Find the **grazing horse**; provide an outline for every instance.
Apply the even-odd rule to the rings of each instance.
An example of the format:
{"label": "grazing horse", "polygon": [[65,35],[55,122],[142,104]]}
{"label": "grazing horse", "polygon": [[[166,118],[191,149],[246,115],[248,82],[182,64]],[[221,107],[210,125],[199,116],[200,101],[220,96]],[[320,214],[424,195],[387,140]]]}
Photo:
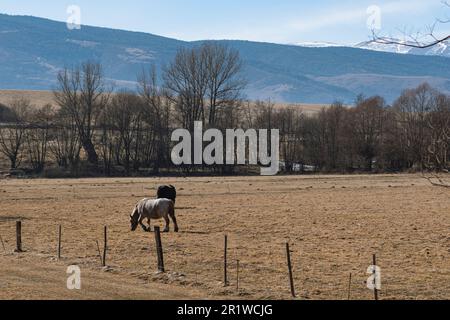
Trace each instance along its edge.
{"label": "grazing horse", "polygon": [[[145,232],[151,232],[151,219],[159,219],[163,218],[165,220],[166,226],[163,232],[169,232],[170,218],[171,218],[175,226],[175,233],[179,230],[175,214],[174,202],[169,199],[159,199],[155,200],[151,199],[143,199],[136,205],[134,209],[132,214],[130,215],[131,231],[135,231],[138,225],[142,225],[141,226]],[[145,226],[143,222],[146,218],[149,226],[150,227]]]}
{"label": "grazing horse", "polygon": [[160,199],[169,199],[173,201],[175,204],[177,194],[176,189],[174,186],[170,185],[162,185],[164,186],[159,186],[157,192],[157,198]]}

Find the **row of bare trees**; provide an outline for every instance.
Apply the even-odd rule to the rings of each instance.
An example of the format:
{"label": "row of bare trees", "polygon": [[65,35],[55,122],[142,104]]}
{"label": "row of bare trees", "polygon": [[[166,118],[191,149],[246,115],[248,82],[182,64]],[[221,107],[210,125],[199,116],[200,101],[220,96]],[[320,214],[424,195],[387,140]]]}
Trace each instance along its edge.
{"label": "row of bare trees", "polygon": [[356,100],[355,107],[347,107],[338,102],[314,115],[303,114],[297,107],[276,108],[274,104],[259,102],[253,107],[256,115],[249,124],[280,129],[281,142],[281,155],[287,172],[305,170],[305,164],[316,171],[333,172],[370,171],[447,171],[450,167],[450,96],[440,93],[425,83],[414,89],[405,90],[392,106],[388,106],[382,97],[376,96],[366,98],[360,95]]}
{"label": "row of bare trees", "polygon": [[7,112],[8,116],[7,121],[0,124],[0,152],[9,160],[11,169],[15,169],[20,166],[24,157],[24,154],[28,156],[28,165],[35,171],[39,172],[43,170],[46,162],[49,151],[49,136],[51,123],[55,114],[51,106],[47,105],[41,108],[33,108],[28,100],[24,99],[18,99],[13,101]]}
{"label": "row of bare trees", "polygon": [[[192,49],[180,49],[175,58],[164,70],[160,79],[154,67],[142,71],[138,78],[137,92],[115,92],[106,85],[100,64],[88,62],[70,69],[67,68],[58,74],[57,80],[58,86],[54,92],[55,108],[48,106],[42,109],[32,107],[30,102],[25,100],[15,101],[9,108],[1,108],[2,124],[0,132],[0,151],[9,159],[11,169],[17,169],[24,157],[36,172],[42,172],[46,162],[54,161],[59,167],[79,175],[80,165],[95,173],[100,171],[109,174],[121,169],[127,175],[137,172],[141,169],[148,169],[157,174],[161,169],[169,167],[170,143],[171,130],[176,127],[193,128],[195,121],[202,121],[205,125],[225,127],[227,123],[231,125],[230,116],[239,105],[245,82],[241,76],[242,64],[238,52],[227,47],[211,42]],[[48,115],[43,123],[35,112],[44,112]],[[29,139],[34,140],[33,145],[26,143]],[[38,149],[37,141],[41,142]],[[163,80],[163,85],[158,84]]]}
{"label": "row of bare trees", "polygon": [[312,170],[330,172],[408,170],[448,170],[450,163],[450,97],[435,90],[426,84],[404,92],[392,106],[387,106],[382,97],[358,97],[353,108],[337,102],[315,114],[304,113],[298,106],[280,107],[269,101],[248,102],[241,99],[245,83],[241,75],[242,63],[237,52],[214,43],[209,43],[190,50],[181,49],[159,78],[155,68],[143,71],[138,77],[138,86],[135,92],[124,91],[115,92],[105,84],[100,64],[86,63],[73,69],[66,69],[58,75],[58,87],[54,94],[56,106],[33,107],[30,102],[22,99],[16,100],[7,108],[2,108],[0,123],[0,152],[9,160],[11,168],[25,167],[38,174],[49,168],[57,168],[73,176],[92,174],[118,175],[157,174],[169,171],[190,170],[236,173],[237,167],[219,167],[173,168],[170,155],[173,144],[170,140],[172,130],[182,127],[193,131],[194,121],[202,121],[205,128],[280,129],[281,157],[285,172]]}

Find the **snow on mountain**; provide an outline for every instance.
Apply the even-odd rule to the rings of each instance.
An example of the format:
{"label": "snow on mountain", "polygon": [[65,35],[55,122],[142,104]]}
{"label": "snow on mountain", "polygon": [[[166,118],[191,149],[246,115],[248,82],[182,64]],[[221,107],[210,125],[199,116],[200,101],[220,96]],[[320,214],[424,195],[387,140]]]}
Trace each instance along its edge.
{"label": "snow on mountain", "polygon": [[368,42],[363,42],[355,45],[354,47],[357,48],[371,50],[383,52],[397,53],[402,54],[409,54],[412,48],[405,46],[401,44],[385,44],[376,42],[366,41]]}
{"label": "snow on mountain", "polygon": [[360,43],[354,46],[356,48],[385,52],[395,53],[402,54],[410,54],[432,56],[439,56],[450,57],[450,46],[446,43],[440,43],[435,46],[428,48],[420,49],[422,48],[415,48],[400,44],[386,44],[368,41]]}
{"label": "snow on mountain", "polygon": [[302,47],[317,48],[336,47],[344,47],[344,45],[328,42],[302,42],[298,43],[292,43],[291,45],[301,46]]}
{"label": "snow on mountain", "polygon": [[409,54],[431,56],[439,56],[450,57],[450,45],[447,43],[441,43],[429,48],[424,49],[408,47],[408,46],[400,44],[386,44],[370,41],[365,41],[352,46],[338,44],[334,43],[326,42],[303,42],[291,44],[292,45],[308,48],[316,48],[339,47],[349,47],[367,50],[400,54]]}

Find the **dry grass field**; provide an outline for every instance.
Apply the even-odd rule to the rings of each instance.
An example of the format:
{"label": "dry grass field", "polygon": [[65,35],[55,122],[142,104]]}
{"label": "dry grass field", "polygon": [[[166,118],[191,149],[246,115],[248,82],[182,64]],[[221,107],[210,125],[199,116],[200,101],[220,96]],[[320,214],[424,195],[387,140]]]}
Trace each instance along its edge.
{"label": "dry grass field", "polygon": [[[450,299],[450,190],[431,186],[418,175],[394,175],[350,176],[263,177],[136,179],[25,180],[0,180],[0,230],[6,249],[0,248],[0,299],[206,299],[213,298],[290,299],[285,250],[285,242],[291,243],[295,283],[300,299],[347,299],[349,273],[353,274],[351,299],[372,299],[373,295],[365,286],[372,254],[376,253],[382,272],[381,299]],[[170,182],[178,187],[177,212],[181,233],[162,234],[167,274],[156,274],[156,258],[153,233],[130,232],[128,216],[137,200],[154,194],[156,185]],[[66,267],[72,264],[78,264],[82,271],[82,291],[66,290]],[[109,225],[108,270],[101,268],[95,240],[102,244],[103,225]],[[222,283],[223,235],[229,236],[229,287],[224,288]],[[23,245],[26,252],[21,254],[13,253],[15,241],[15,220],[23,220]],[[55,261],[58,224],[63,224],[62,261]],[[236,259],[240,260],[240,292],[235,289]]]}
{"label": "dry grass field", "polygon": [[41,107],[47,104],[55,105],[53,92],[49,91],[44,91],[22,90],[0,90],[0,103],[5,105],[9,105],[12,101],[18,99],[23,98],[32,102],[32,104],[36,106]]}
{"label": "dry grass field", "polygon": [[[20,98],[24,98],[32,102],[32,104],[36,106],[41,107],[47,104],[55,105],[54,96],[53,92],[49,91],[18,90],[0,90],[0,103],[5,105],[9,105],[13,100]],[[306,114],[314,114],[320,111],[322,108],[327,107],[327,105],[317,104],[305,104],[292,104],[293,107],[300,108]],[[288,106],[288,104],[278,103],[276,105],[277,108],[284,108]]]}

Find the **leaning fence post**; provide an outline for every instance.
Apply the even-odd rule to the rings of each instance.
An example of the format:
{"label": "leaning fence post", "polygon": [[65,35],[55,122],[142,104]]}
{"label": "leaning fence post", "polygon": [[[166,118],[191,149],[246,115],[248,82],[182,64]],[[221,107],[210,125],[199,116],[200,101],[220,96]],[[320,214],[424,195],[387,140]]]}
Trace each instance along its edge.
{"label": "leaning fence post", "polygon": [[107,247],[107,226],[104,226],[104,242],[103,259],[102,261],[103,267],[106,267],[106,263]]}
{"label": "leaning fence post", "polygon": [[99,241],[97,240],[95,241],[97,246],[98,254],[101,264],[103,264],[103,259],[100,249]]}
{"label": "leaning fence post", "polygon": [[377,302],[379,299],[377,285],[377,263],[376,254],[374,254],[373,257],[373,272],[374,290],[374,297]]}
{"label": "leaning fence post", "polygon": [[62,227],[63,226],[59,225],[58,230],[58,240],[57,255],[57,259],[60,260],[61,258],[61,245],[62,231]]}
{"label": "leaning fence post", "polygon": [[225,287],[228,286],[227,268],[227,257],[228,241],[228,237],[229,236],[225,235],[224,240],[224,285]]}
{"label": "leaning fence post", "polygon": [[165,272],[163,254],[163,250],[161,238],[160,228],[159,226],[155,226],[154,229],[156,246],[158,263],[158,272],[164,273]]}
{"label": "leaning fence post", "polygon": [[289,276],[291,293],[293,298],[296,298],[295,288],[294,284],[292,268],[290,253],[289,243],[286,243],[287,262],[288,266]]}
{"label": "leaning fence post", "polygon": [[21,235],[22,227],[22,223],[21,221],[17,221],[16,224],[16,248],[15,252],[19,253],[23,252],[22,247],[22,239]]}

